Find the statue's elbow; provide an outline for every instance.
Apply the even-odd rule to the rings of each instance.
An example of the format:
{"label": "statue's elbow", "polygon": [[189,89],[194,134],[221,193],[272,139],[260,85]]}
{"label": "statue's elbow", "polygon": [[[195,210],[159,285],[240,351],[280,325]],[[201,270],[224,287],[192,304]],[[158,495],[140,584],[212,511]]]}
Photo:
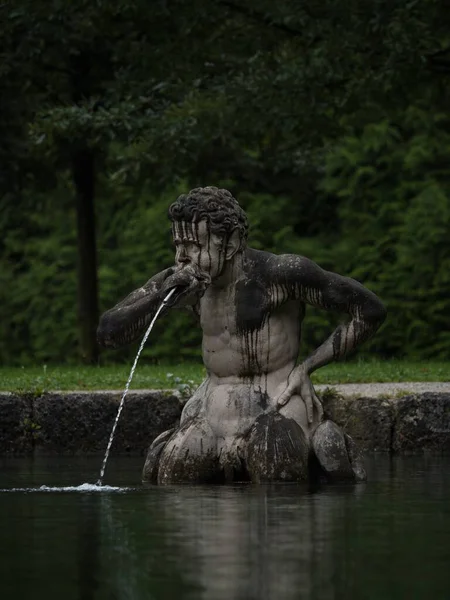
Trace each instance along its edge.
{"label": "statue's elbow", "polygon": [[386,319],[387,315],[387,310],[385,305],[379,300],[371,306],[367,312],[366,319],[372,324],[374,329],[376,330],[383,324]]}
{"label": "statue's elbow", "polygon": [[379,302],[377,309],[377,320],[380,326],[383,324],[387,317],[387,309],[385,305],[380,301]]}
{"label": "statue's elbow", "polygon": [[117,340],[117,325],[114,316],[108,311],[101,316],[96,335],[98,344],[104,348],[116,348],[120,345]]}

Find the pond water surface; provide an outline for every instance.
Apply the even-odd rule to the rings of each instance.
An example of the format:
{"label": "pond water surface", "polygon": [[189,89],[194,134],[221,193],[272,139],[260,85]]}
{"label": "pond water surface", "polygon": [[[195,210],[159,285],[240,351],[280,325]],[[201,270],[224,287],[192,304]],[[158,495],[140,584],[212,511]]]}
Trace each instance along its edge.
{"label": "pond water surface", "polygon": [[129,489],[100,492],[12,491],[12,488],[35,488],[41,486],[72,486],[97,481],[101,459],[0,459],[0,600],[94,600],[156,599],[235,600],[362,599],[367,600],[416,599],[450,600],[450,457],[417,457],[393,458],[379,456],[366,459],[370,480],[367,484],[325,486],[313,489],[305,485],[170,487],[144,487],[138,483],[143,459],[110,459],[104,483]]}

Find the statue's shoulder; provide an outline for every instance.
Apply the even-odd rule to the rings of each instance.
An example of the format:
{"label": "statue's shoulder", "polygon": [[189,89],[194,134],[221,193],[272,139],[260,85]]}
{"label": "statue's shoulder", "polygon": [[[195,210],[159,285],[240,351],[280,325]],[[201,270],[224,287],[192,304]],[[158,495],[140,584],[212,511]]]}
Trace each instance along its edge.
{"label": "statue's shoulder", "polygon": [[277,255],[266,251],[258,250],[253,248],[247,247],[245,254],[246,263],[254,267],[263,269],[267,267],[267,266],[274,257],[275,259]]}
{"label": "statue's shoulder", "polygon": [[276,254],[269,252],[248,248],[246,254],[248,270],[256,276],[266,278],[264,279],[278,280],[284,276],[306,274],[310,271],[319,268],[316,264],[308,258],[301,255],[293,254]]}
{"label": "statue's shoulder", "polygon": [[277,257],[275,254],[265,251],[253,249],[248,247],[245,253],[245,271],[249,280],[253,280],[264,281],[270,278],[273,269],[274,261]]}

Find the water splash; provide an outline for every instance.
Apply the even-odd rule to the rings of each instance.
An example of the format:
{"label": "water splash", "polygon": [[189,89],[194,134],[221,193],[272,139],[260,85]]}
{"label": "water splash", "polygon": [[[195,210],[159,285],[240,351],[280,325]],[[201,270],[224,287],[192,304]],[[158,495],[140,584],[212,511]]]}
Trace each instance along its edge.
{"label": "water splash", "polygon": [[116,428],[124,405],[125,398],[129,390],[129,387],[135,371],[139,357],[157,318],[161,311],[177,288],[173,288],[166,296],[157,310],[143,338],[132,367],[121,399],[116,417],[112,429],[106,450],[100,473],[100,476],[96,485],[102,488],[102,481],[104,476],[107,463]]}
{"label": "water splash", "polygon": [[10,488],[0,489],[0,493],[11,492],[31,493],[42,492],[115,492],[124,492],[136,489],[129,487],[105,486],[96,484],[84,483],[77,486],[49,486],[43,485],[39,487],[29,488]]}

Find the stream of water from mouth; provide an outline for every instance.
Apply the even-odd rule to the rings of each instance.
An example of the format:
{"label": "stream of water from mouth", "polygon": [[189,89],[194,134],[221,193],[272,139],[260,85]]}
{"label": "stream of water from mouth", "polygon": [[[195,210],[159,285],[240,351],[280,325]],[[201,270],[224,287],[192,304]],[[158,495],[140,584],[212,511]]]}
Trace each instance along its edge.
{"label": "stream of water from mouth", "polygon": [[141,353],[153,327],[161,311],[170,299],[176,288],[173,288],[162,301],[153,318],[143,338],[137,353],[121,399],[117,413],[111,432],[106,450],[101,469],[99,478],[96,484],[98,486],[102,486],[104,476],[109,455],[117,426],[131,382]]}

